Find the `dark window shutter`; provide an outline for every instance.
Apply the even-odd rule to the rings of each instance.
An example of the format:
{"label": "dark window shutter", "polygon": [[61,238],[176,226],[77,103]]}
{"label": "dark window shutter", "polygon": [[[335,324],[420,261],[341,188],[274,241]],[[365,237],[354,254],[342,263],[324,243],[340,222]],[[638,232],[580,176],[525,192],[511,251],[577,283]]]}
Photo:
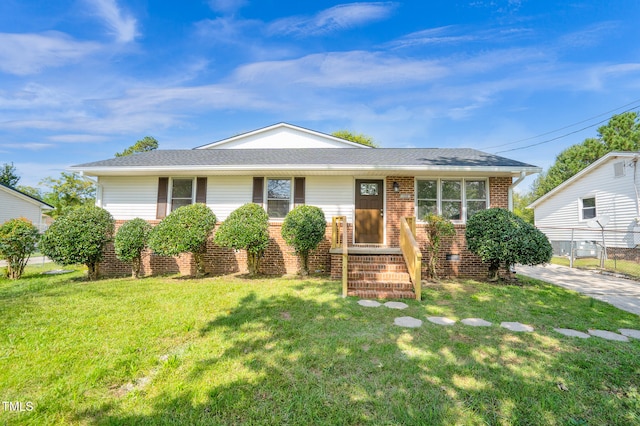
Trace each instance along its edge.
{"label": "dark window shutter", "polygon": [[168,195],[168,185],[169,177],[160,177],[158,181],[157,211],[156,216],[157,219],[162,219],[166,216]]}
{"label": "dark window shutter", "polygon": [[205,203],[206,205],[207,182],[207,177],[197,177],[196,184],[196,203]]}
{"label": "dark window shutter", "polygon": [[254,177],[253,180],[253,203],[262,204],[263,204],[264,188],[264,178],[262,177]]}
{"label": "dark window shutter", "polygon": [[296,177],[294,180],[294,201],[295,205],[303,205],[305,202],[305,177]]}

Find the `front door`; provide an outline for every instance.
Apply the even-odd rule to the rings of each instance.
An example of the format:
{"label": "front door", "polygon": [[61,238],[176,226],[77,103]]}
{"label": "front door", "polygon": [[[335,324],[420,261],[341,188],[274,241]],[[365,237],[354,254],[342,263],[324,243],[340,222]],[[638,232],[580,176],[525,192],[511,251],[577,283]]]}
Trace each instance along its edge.
{"label": "front door", "polygon": [[355,243],[368,243],[383,244],[383,224],[384,206],[383,193],[384,185],[383,180],[374,180],[358,179],[356,182],[355,207]]}

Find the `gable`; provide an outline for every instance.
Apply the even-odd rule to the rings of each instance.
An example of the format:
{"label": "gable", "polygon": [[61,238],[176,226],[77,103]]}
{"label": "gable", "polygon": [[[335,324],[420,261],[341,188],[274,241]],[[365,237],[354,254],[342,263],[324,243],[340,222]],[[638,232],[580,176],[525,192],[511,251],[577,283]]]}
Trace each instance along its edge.
{"label": "gable", "polygon": [[217,142],[199,147],[195,149],[280,149],[303,148],[370,148],[363,145],[344,140],[336,137],[311,130],[283,123],[280,123],[275,125],[239,135]]}

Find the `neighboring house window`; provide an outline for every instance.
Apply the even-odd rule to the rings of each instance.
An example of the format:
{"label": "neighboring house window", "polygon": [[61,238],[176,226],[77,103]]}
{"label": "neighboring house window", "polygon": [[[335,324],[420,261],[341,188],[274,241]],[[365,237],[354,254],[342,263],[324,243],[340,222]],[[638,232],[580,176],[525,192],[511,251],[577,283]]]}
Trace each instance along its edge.
{"label": "neighboring house window", "polygon": [[584,198],[580,201],[582,201],[582,207],[581,211],[582,215],[582,220],[592,219],[596,217],[596,200],[594,196],[589,198]]}
{"label": "neighboring house window", "polygon": [[267,179],[267,213],[270,218],[284,218],[290,210],[291,200],[291,179]]}
{"label": "neighboring house window", "polygon": [[459,221],[470,217],[479,211],[486,209],[488,205],[488,200],[487,181],[483,179],[426,179],[417,181],[417,216],[419,220],[429,213],[439,214],[450,220]]}
{"label": "neighboring house window", "polygon": [[172,178],[171,195],[171,211],[173,211],[180,207],[192,204],[193,202],[193,192],[194,182],[192,178]]}

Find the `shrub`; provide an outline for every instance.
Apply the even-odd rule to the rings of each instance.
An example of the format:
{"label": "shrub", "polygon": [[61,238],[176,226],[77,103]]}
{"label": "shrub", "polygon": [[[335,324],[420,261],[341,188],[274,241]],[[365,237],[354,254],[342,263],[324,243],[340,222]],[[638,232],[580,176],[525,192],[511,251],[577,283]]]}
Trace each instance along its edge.
{"label": "shrub", "polygon": [[114,229],[114,221],[111,215],[104,209],[94,206],[85,206],[71,210],[56,220],[43,235],[40,245],[42,253],[57,263],[64,265],[77,264],[85,264],[88,269],[88,278],[93,281],[98,275],[98,263],[102,260],[104,248],[108,242],[112,240]]}
{"label": "shrub", "polygon": [[117,231],[114,241],[114,246],[116,257],[122,261],[130,263],[132,268],[132,278],[138,278],[140,274],[142,253],[146,246],[149,235],[152,228],[148,222],[140,218],[135,219],[125,222]]}
{"label": "shrub", "polygon": [[443,237],[455,235],[455,229],[453,223],[449,220],[439,215],[429,213],[422,219],[427,223],[425,227],[428,249],[428,273],[431,278],[437,279],[437,265],[441,239]]}
{"label": "shrub", "polygon": [[260,261],[269,242],[268,223],[268,216],[266,212],[260,205],[252,203],[248,203],[233,211],[217,230],[214,239],[215,243],[223,247],[227,247],[239,250],[246,250],[247,254],[247,265],[250,276],[259,273]]}
{"label": "shrub", "polygon": [[23,273],[30,256],[35,250],[38,241],[40,237],[38,230],[30,221],[24,218],[18,218],[9,220],[0,226],[0,259],[7,260],[6,276],[12,279],[19,279]]}
{"label": "shrub", "polygon": [[493,208],[476,213],[468,220],[466,228],[466,237],[468,249],[479,256],[482,260],[489,263],[489,280],[497,280],[500,266],[504,266],[507,276],[509,276],[511,266],[517,263],[532,265],[549,262],[552,255],[552,248],[546,236],[532,225],[527,223],[516,215],[504,209]]}
{"label": "shrub", "polygon": [[201,276],[205,274],[204,261],[204,254],[206,250],[206,242],[216,223],[216,216],[205,204],[197,203],[178,208],[165,217],[151,232],[148,244],[155,254],[167,256],[174,256],[184,253],[192,253],[196,263],[197,276]]}
{"label": "shrub", "polygon": [[300,259],[301,268],[300,273],[304,276],[308,275],[308,256],[310,251],[316,248],[325,236],[326,222],[323,211],[317,207],[305,205],[301,205],[291,210],[285,218],[282,226],[281,233],[285,242],[293,247]]}

